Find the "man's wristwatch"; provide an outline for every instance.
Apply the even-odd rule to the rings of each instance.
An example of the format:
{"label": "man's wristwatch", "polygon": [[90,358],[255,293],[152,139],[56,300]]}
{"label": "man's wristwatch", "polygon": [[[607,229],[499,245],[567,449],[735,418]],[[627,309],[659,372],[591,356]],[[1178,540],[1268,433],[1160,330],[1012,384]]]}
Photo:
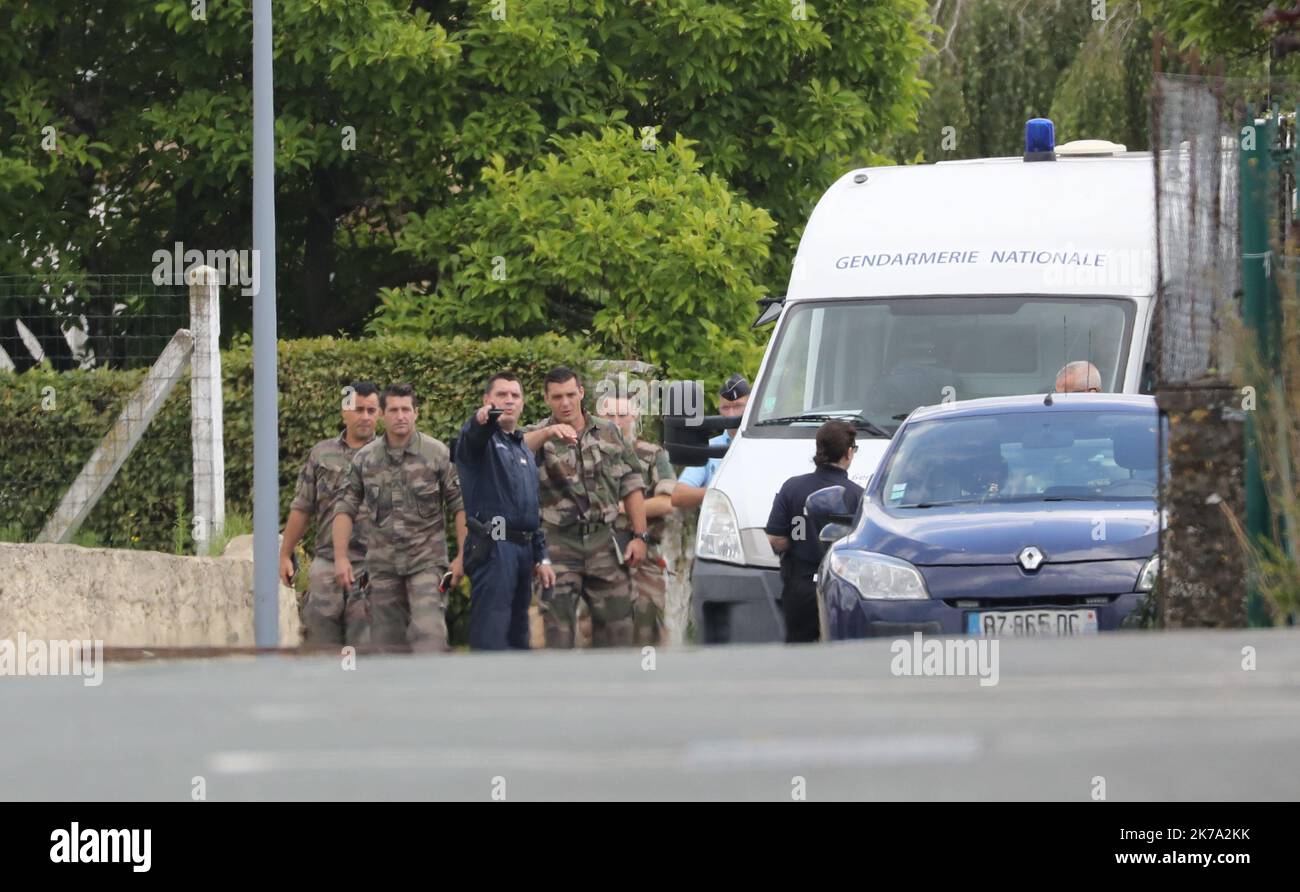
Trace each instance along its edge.
{"label": "man's wristwatch", "polygon": [[650,541],[650,534],[647,532],[633,532],[632,535],[633,538],[638,539],[642,541],[648,545]]}

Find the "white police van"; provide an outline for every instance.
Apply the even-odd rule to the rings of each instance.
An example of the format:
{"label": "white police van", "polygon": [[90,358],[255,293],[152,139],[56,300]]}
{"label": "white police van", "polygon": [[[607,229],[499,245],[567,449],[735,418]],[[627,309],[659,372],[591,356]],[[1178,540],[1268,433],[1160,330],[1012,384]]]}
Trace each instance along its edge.
{"label": "white police van", "polygon": [[1103,392],[1138,393],[1149,388],[1145,367],[1156,289],[1153,157],[1094,139],[1053,147],[1050,122],[1037,118],[1028,124],[1026,156],[862,169],[846,173],[821,197],[802,236],[785,299],[770,302],[759,322],[777,318],[747,409],[701,506],[692,581],[696,640],[707,643],[783,640],[779,565],[763,531],[776,491],[788,477],[813,470],[814,432],[829,417],[856,421],[859,448],[849,476],[865,484],[901,421],[916,407],[948,401],[1051,391],[1058,371],[1071,360],[1095,365]]}

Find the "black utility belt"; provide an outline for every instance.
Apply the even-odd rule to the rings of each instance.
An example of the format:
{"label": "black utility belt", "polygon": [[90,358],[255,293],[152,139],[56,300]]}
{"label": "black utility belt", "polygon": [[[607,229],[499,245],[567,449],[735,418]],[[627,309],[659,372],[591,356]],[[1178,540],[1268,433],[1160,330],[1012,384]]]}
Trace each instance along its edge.
{"label": "black utility belt", "polygon": [[506,527],[503,531],[495,521],[490,525],[474,517],[469,517],[466,522],[470,530],[475,535],[483,538],[495,540],[500,539],[521,545],[530,545],[540,534],[539,530],[526,531],[513,529]]}
{"label": "black utility belt", "polygon": [[519,545],[530,545],[539,534],[538,530],[530,531],[525,531],[515,530],[507,528],[504,533],[504,540]]}
{"label": "black utility belt", "polygon": [[588,536],[604,532],[608,532],[612,530],[612,524],[603,522],[604,521],[590,522],[583,521],[573,524],[579,535]]}

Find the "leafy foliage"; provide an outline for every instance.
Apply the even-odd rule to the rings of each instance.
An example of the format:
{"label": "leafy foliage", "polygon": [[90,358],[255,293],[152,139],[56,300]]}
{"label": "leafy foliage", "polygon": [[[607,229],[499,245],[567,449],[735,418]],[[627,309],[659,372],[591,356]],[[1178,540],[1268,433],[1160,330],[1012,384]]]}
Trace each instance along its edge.
{"label": "leafy foliage", "polygon": [[[771,213],[781,229],[759,280],[772,289],[783,285],[803,221],[820,193],[848,164],[873,158],[888,133],[908,125],[925,90],[915,71],[925,45],[924,0],[751,0],[741,8],[720,0],[427,0],[284,0],[274,5],[279,319],[285,336],[358,332],[385,288],[437,289],[441,257],[459,250],[463,232],[452,223],[478,199],[486,168],[518,169],[539,160],[554,137],[571,138],[620,124],[659,127],[661,141],[696,140],[702,178],[716,175],[748,202]],[[27,270],[35,261],[90,273],[151,270],[154,252],[180,241],[190,248],[227,250],[251,247],[251,3],[247,0],[208,2],[200,19],[191,0],[49,0],[0,6],[0,269]],[[250,302],[231,293],[222,312],[226,336],[249,328]],[[408,219],[426,221],[427,253],[401,254],[397,241]],[[56,134],[56,149],[45,147],[46,126]],[[636,283],[610,281],[610,290],[626,290]]]}
{"label": "leafy foliage", "polygon": [[[737,366],[756,368],[759,344],[745,333],[764,290],[759,282],[775,225],[767,213],[734,196],[720,176],[704,176],[689,141],[679,135],[671,144],[655,145],[651,132],[639,137],[627,127],[611,127],[598,133],[556,140],[556,151],[526,170],[508,170],[499,155],[484,172],[484,190],[452,224],[460,248],[440,260],[439,284],[434,294],[389,292],[370,330],[425,335],[451,330],[484,336],[512,333],[532,335],[551,329],[588,332],[606,354],[650,361],[674,376],[722,381]],[[445,222],[435,213],[406,227],[402,245],[414,253],[436,256]]]}
{"label": "leafy foliage", "polygon": [[1270,7],[1283,5],[1264,0],[1155,0],[1150,6],[1157,22],[1171,37],[1180,50],[1197,50],[1207,58],[1221,54],[1234,57],[1266,57],[1270,32],[1260,24],[1260,19]]}
{"label": "leafy foliage", "polygon": [[1138,0],[1107,0],[1106,4],[1052,0],[959,0],[937,4],[932,53],[925,61],[922,74],[936,86],[919,113],[916,133],[896,137],[893,150],[900,158],[931,161],[1019,155],[1023,150],[1024,122],[1031,117],[1050,116],[1055,122],[1058,142],[1084,138],[1101,138],[1123,143],[1131,150],[1147,149],[1147,94],[1152,66],[1151,26]]}

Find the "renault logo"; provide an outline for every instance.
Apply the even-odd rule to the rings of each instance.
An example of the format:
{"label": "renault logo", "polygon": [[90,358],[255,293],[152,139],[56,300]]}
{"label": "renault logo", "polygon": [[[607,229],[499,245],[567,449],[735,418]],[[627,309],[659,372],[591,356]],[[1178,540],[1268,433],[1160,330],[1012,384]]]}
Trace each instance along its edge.
{"label": "renault logo", "polygon": [[1027,546],[1018,553],[1017,561],[1025,571],[1034,571],[1038,569],[1045,559],[1045,557],[1041,550],[1035,546]]}

